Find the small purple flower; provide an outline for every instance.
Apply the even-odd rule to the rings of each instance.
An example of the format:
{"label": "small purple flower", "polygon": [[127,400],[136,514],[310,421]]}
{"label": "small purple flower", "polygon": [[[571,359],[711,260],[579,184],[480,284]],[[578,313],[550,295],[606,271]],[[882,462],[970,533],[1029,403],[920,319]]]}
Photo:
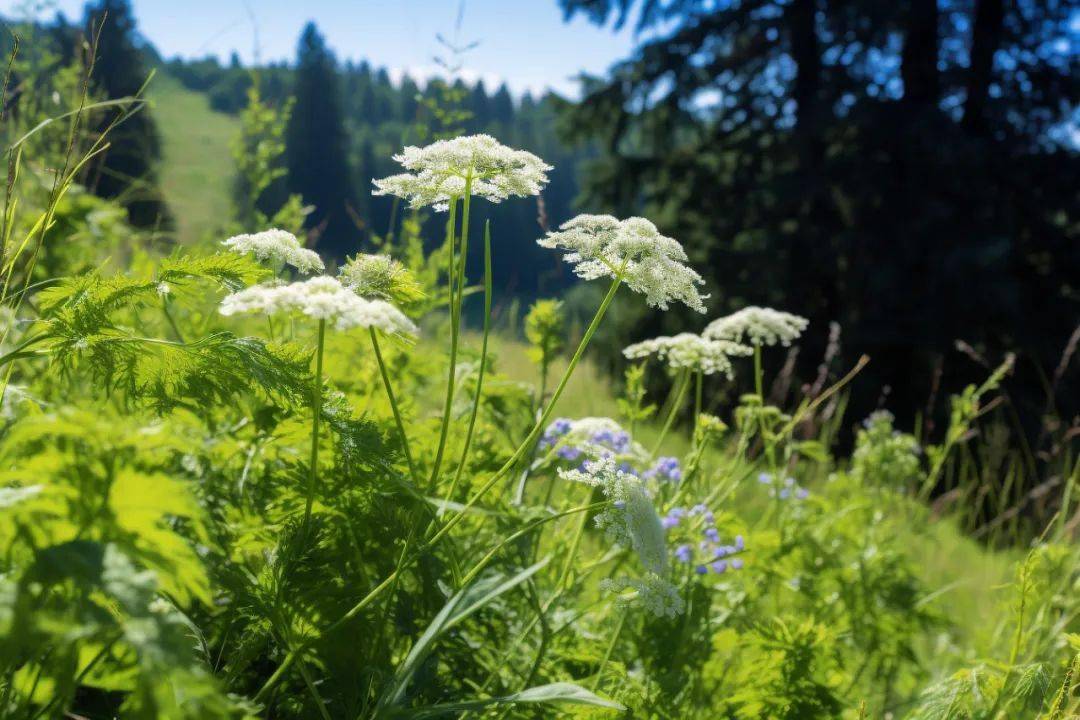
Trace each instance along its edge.
{"label": "small purple flower", "polygon": [[709,527],[705,529],[704,534],[706,538],[713,542],[719,542],[719,534],[718,530],[714,527]]}
{"label": "small purple flower", "polygon": [[784,485],[787,487],[793,487],[796,483],[795,479],[792,477],[787,477],[784,481]]}
{"label": "small purple flower", "polygon": [[647,477],[658,477],[661,479],[676,483],[682,480],[683,475],[677,458],[665,456],[658,459],[656,463],[647,473]]}
{"label": "small purple flower", "polygon": [[708,508],[703,504],[698,504],[693,506],[689,512],[689,515],[692,516],[701,515],[708,512]]}
{"label": "small purple flower", "polygon": [[679,545],[674,552],[675,557],[681,562],[688,563],[691,561],[693,555],[691,546],[687,544]]}
{"label": "small purple flower", "polygon": [[577,459],[581,454],[581,450],[574,446],[568,445],[564,445],[557,450],[556,453],[561,459],[572,461]]}
{"label": "small purple flower", "polygon": [[800,487],[796,492],[796,497],[800,500],[805,500],[810,494],[808,490]]}
{"label": "small purple flower", "polygon": [[790,497],[791,493],[789,489],[784,489],[779,492],[779,498],[784,501]]}
{"label": "small purple flower", "polygon": [[707,511],[703,516],[705,522],[710,525],[715,523],[715,516],[711,511]]}
{"label": "small purple flower", "polygon": [[619,464],[618,469],[623,472],[627,474],[632,475],[636,477],[639,476],[638,471],[628,462],[624,461]]}
{"label": "small purple flower", "polygon": [[735,570],[739,570],[743,568],[744,564],[743,560],[740,558],[735,558],[731,560],[731,567]]}
{"label": "small purple flower", "polygon": [[697,575],[704,575],[709,571],[705,565],[698,565],[694,568]]}
{"label": "small purple flower", "polygon": [[735,536],[734,541],[734,547],[737,551],[741,551],[745,549],[745,544],[744,537],[740,534]]}
{"label": "small purple flower", "polygon": [[768,473],[763,472],[758,475],[758,482],[762,484],[772,484],[772,475]]}
{"label": "small purple flower", "polygon": [[715,558],[721,558],[725,557],[730,554],[729,546],[716,546],[714,549],[713,554]]}
{"label": "small purple flower", "polygon": [[621,510],[625,508],[626,504],[624,501],[614,501],[613,506],[617,509]]}
{"label": "small purple flower", "polygon": [[723,560],[717,560],[711,564],[712,570],[718,574],[722,574],[726,571],[728,567],[728,563]]}

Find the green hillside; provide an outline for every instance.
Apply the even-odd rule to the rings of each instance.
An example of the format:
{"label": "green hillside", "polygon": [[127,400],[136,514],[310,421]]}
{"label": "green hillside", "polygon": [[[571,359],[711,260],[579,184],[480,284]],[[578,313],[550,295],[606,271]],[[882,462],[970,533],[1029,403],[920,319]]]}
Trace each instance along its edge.
{"label": "green hillside", "polygon": [[212,232],[230,217],[233,172],[232,144],[239,130],[238,118],[211,110],[206,95],[185,89],[177,80],[164,73],[159,73],[151,82],[148,93],[163,142],[163,158],[160,168],[162,190],[176,221],[177,240],[181,243],[190,243]]}

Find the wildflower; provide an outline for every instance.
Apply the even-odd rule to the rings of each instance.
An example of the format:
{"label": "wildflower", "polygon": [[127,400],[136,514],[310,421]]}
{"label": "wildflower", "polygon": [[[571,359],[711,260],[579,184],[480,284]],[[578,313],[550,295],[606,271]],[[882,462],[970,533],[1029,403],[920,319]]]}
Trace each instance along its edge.
{"label": "wildflower", "polygon": [[[564,446],[571,445],[594,454],[603,451],[609,451],[618,455],[625,455],[635,457],[645,455],[644,450],[632,440],[629,434],[614,420],[604,417],[587,417],[574,420],[566,418],[556,418],[545,430],[539,442],[540,449],[549,448],[561,442]],[[624,465],[623,470],[629,472],[628,465]]]}
{"label": "wildflower", "polygon": [[715,320],[706,327],[703,336],[707,338],[728,340],[735,342],[746,342],[755,346],[782,344],[788,346],[801,335],[808,325],[808,320],[796,315],[768,308],[750,306],[725,317]]}
{"label": "wildflower", "polygon": [[160,296],[164,297],[168,296],[171,292],[171,287],[168,283],[164,282],[159,282],[156,287],[156,291]]}
{"label": "wildflower", "polygon": [[578,276],[587,280],[603,277],[621,278],[631,289],[646,296],[646,302],[651,306],[666,310],[670,301],[680,301],[698,312],[705,312],[702,296],[696,286],[705,284],[700,275],[685,264],[687,257],[681,245],[674,239],[661,235],[651,221],[636,217],[621,221],[609,215],[579,215],[537,241],[543,248],[567,250],[564,260],[573,265]]}
{"label": "wildflower", "polygon": [[663,525],[641,480],[618,469],[612,456],[606,455],[585,463],[583,469],[573,470],[559,470],[559,476],[566,480],[581,482],[601,489],[605,496],[613,505],[596,516],[595,521],[611,540],[636,552],[644,567],[651,572],[663,574],[667,572],[667,549]]}
{"label": "wildflower", "polygon": [[223,241],[223,245],[241,255],[253,254],[258,261],[275,265],[291,265],[301,273],[310,274],[323,270],[325,265],[317,253],[302,247],[298,239],[291,233],[278,229],[271,229],[255,234],[241,234]]}
{"label": "wildflower", "polygon": [[627,346],[623,351],[625,358],[633,360],[655,355],[673,369],[687,369],[709,375],[723,372],[730,380],[735,374],[730,360],[730,356],[748,356],[754,353],[750,347],[726,340],[707,339],[692,333],[681,333],[674,336],[662,336]]}
{"label": "wildflower", "polygon": [[601,588],[618,594],[619,601],[626,604],[637,604],[658,617],[675,617],[684,611],[684,603],[677,588],[662,576],[655,573],[646,573],[642,579],[625,577],[616,579],[607,579],[601,582]]}
{"label": "wildflower", "polygon": [[533,154],[504,146],[490,136],[481,134],[439,141],[424,147],[408,146],[393,158],[408,171],[375,181],[375,195],[391,194],[407,199],[413,207],[433,206],[439,210],[447,209],[451,199],[463,197],[469,179],[471,194],[496,203],[511,196],[537,196],[548,180],[547,172],[553,168]]}
{"label": "wildflower", "polygon": [[254,286],[226,296],[218,309],[225,316],[241,313],[263,313],[269,315],[296,312],[313,318],[331,322],[341,330],[357,327],[372,327],[391,333],[415,334],[417,330],[414,324],[391,304],[380,300],[365,300],[345,288],[337,279],[326,276],[318,276],[308,280],[284,284]]}
{"label": "wildflower", "polygon": [[646,477],[651,478],[656,478],[670,482],[676,483],[681,481],[683,477],[679,462],[677,458],[664,456],[659,458],[653,468],[646,472]]}
{"label": "wildflower", "polygon": [[339,278],[343,285],[365,299],[378,299],[403,304],[415,302],[423,297],[423,290],[410,271],[401,263],[386,255],[368,254],[359,254],[346,261],[339,271]]}

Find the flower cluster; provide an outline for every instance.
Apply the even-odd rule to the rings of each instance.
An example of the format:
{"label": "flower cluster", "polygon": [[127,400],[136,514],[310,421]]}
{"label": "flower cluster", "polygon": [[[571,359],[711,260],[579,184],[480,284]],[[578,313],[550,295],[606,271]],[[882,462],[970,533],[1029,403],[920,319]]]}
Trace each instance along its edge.
{"label": "flower cluster", "polygon": [[771,473],[759,473],[758,482],[763,485],[769,486],[769,493],[770,497],[786,500],[791,499],[804,500],[809,497],[810,493],[807,489],[799,485],[793,477],[787,477],[781,482],[775,482],[775,478]]}
{"label": "flower cluster", "polygon": [[330,322],[338,329],[361,327],[380,329],[388,333],[416,334],[417,330],[414,324],[394,306],[381,300],[365,300],[344,287],[337,279],[326,276],[318,276],[307,280],[290,283],[253,286],[226,296],[219,307],[220,314],[228,316],[243,313],[260,313],[268,315],[295,313]]}
{"label": "flower cluster", "polygon": [[768,308],[750,306],[725,317],[715,320],[706,327],[703,336],[707,338],[727,340],[735,342],[746,342],[755,346],[782,344],[788,346],[801,335],[808,325],[808,320],[796,315]]}
{"label": "flower cluster", "polygon": [[[643,450],[632,441],[630,435],[614,420],[604,417],[586,417],[575,420],[564,418],[557,418],[549,424],[542,435],[538,444],[540,449],[549,449],[554,447],[556,456],[564,460],[573,461],[583,456],[594,456],[605,451],[621,456],[636,456],[642,454]],[[636,474],[631,465],[625,462],[620,465],[621,471]]]}
{"label": "flower cluster", "polygon": [[470,193],[495,203],[512,196],[536,196],[548,181],[547,172],[553,168],[533,154],[504,146],[488,135],[480,134],[439,141],[423,147],[409,146],[393,158],[409,171],[374,181],[376,195],[392,194],[407,199],[413,207],[433,206],[437,209],[447,209],[450,200],[463,197],[470,181]]}
{"label": "flower cluster", "polygon": [[705,284],[700,275],[685,264],[687,257],[680,243],[659,233],[655,225],[644,218],[634,217],[621,221],[609,215],[579,215],[537,241],[543,248],[567,250],[564,260],[575,266],[575,273],[583,279],[590,280],[605,277],[620,277],[632,290],[645,295],[648,305],[666,310],[671,301],[680,301],[698,312],[705,312],[703,297],[696,286]]}
{"label": "flower cluster", "polygon": [[730,379],[734,377],[734,370],[730,360],[730,356],[746,356],[754,354],[752,348],[728,340],[710,339],[691,333],[681,333],[674,336],[662,336],[627,346],[623,351],[625,357],[632,360],[654,355],[663,360],[673,369],[688,369],[708,375],[722,372]]}
{"label": "flower cluster", "polygon": [[368,254],[358,254],[346,262],[339,270],[339,278],[342,284],[363,298],[384,300],[402,304],[412,303],[422,298],[424,294],[420,285],[413,277],[411,272],[401,263],[386,255]]}
{"label": "flower cluster", "polygon": [[624,577],[604,579],[600,584],[601,589],[617,594],[619,602],[640,606],[657,617],[673,618],[684,612],[685,604],[677,587],[657,573],[647,572],[640,578]]}
{"label": "flower cluster", "polygon": [[637,598],[654,613],[666,615],[681,612],[682,605],[675,590],[666,579],[669,569],[665,531],[651,499],[641,479],[618,468],[613,453],[604,453],[595,459],[586,461],[580,469],[560,470],[558,475],[565,480],[583,483],[601,490],[610,505],[595,517],[596,525],[614,542],[635,552],[646,572],[643,579],[622,578],[606,582],[605,587],[617,591],[633,587],[633,597]]}
{"label": "flower cluster", "polygon": [[745,542],[742,535],[736,535],[731,543],[722,543],[720,533],[716,526],[714,514],[703,504],[698,504],[689,509],[678,507],[670,509],[662,521],[663,528],[669,531],[679,528],[687,531],[685,539],[692,540],[696,533],[700,531],[700,536],[696,542],[684,542],[678,545],[673,552],[675,559],[680,563],[693,565],[695,573],[702,575],[712,572],[721,575],[729,570],[740,570],[744,564],[742,558],[736,557],[745,550]]}
{"label": "flower cluster", "polygon": [[290,265],[302,273],[309,274],[324,270],[324,264],[318,254],[302,247],[298,239],[291,233],[278,229],[270,229],[259,233],[238,235],[223,241],[223,245],[232,251],[242,255],[253,254],[258,261],[275,266]]}
{"label": "flower cluster", "polygon": [[653,479],[670,483],[680,483],[683,477],[683,473],[678,459],[674,457],[662,456],[656,462],[649,470],[645,472],[644,477],[648,479]]}

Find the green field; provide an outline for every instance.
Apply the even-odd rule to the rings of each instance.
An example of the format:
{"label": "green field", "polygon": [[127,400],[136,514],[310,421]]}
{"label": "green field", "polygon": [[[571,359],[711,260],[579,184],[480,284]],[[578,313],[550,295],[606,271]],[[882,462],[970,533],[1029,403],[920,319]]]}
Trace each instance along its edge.
{"label": "green field", "polygon": [[239,123],[236,118],[211,110],[206,96],[186,89],[176,80],[165,73],[157,73],[149,86],[148,97],[163,140],[163,159],[160,166],[161,185],[176,222],[177,240],[182,244],[190,244],[217,230],[230,217],[232,184],[234,175],[232,145],[239,131]]}

